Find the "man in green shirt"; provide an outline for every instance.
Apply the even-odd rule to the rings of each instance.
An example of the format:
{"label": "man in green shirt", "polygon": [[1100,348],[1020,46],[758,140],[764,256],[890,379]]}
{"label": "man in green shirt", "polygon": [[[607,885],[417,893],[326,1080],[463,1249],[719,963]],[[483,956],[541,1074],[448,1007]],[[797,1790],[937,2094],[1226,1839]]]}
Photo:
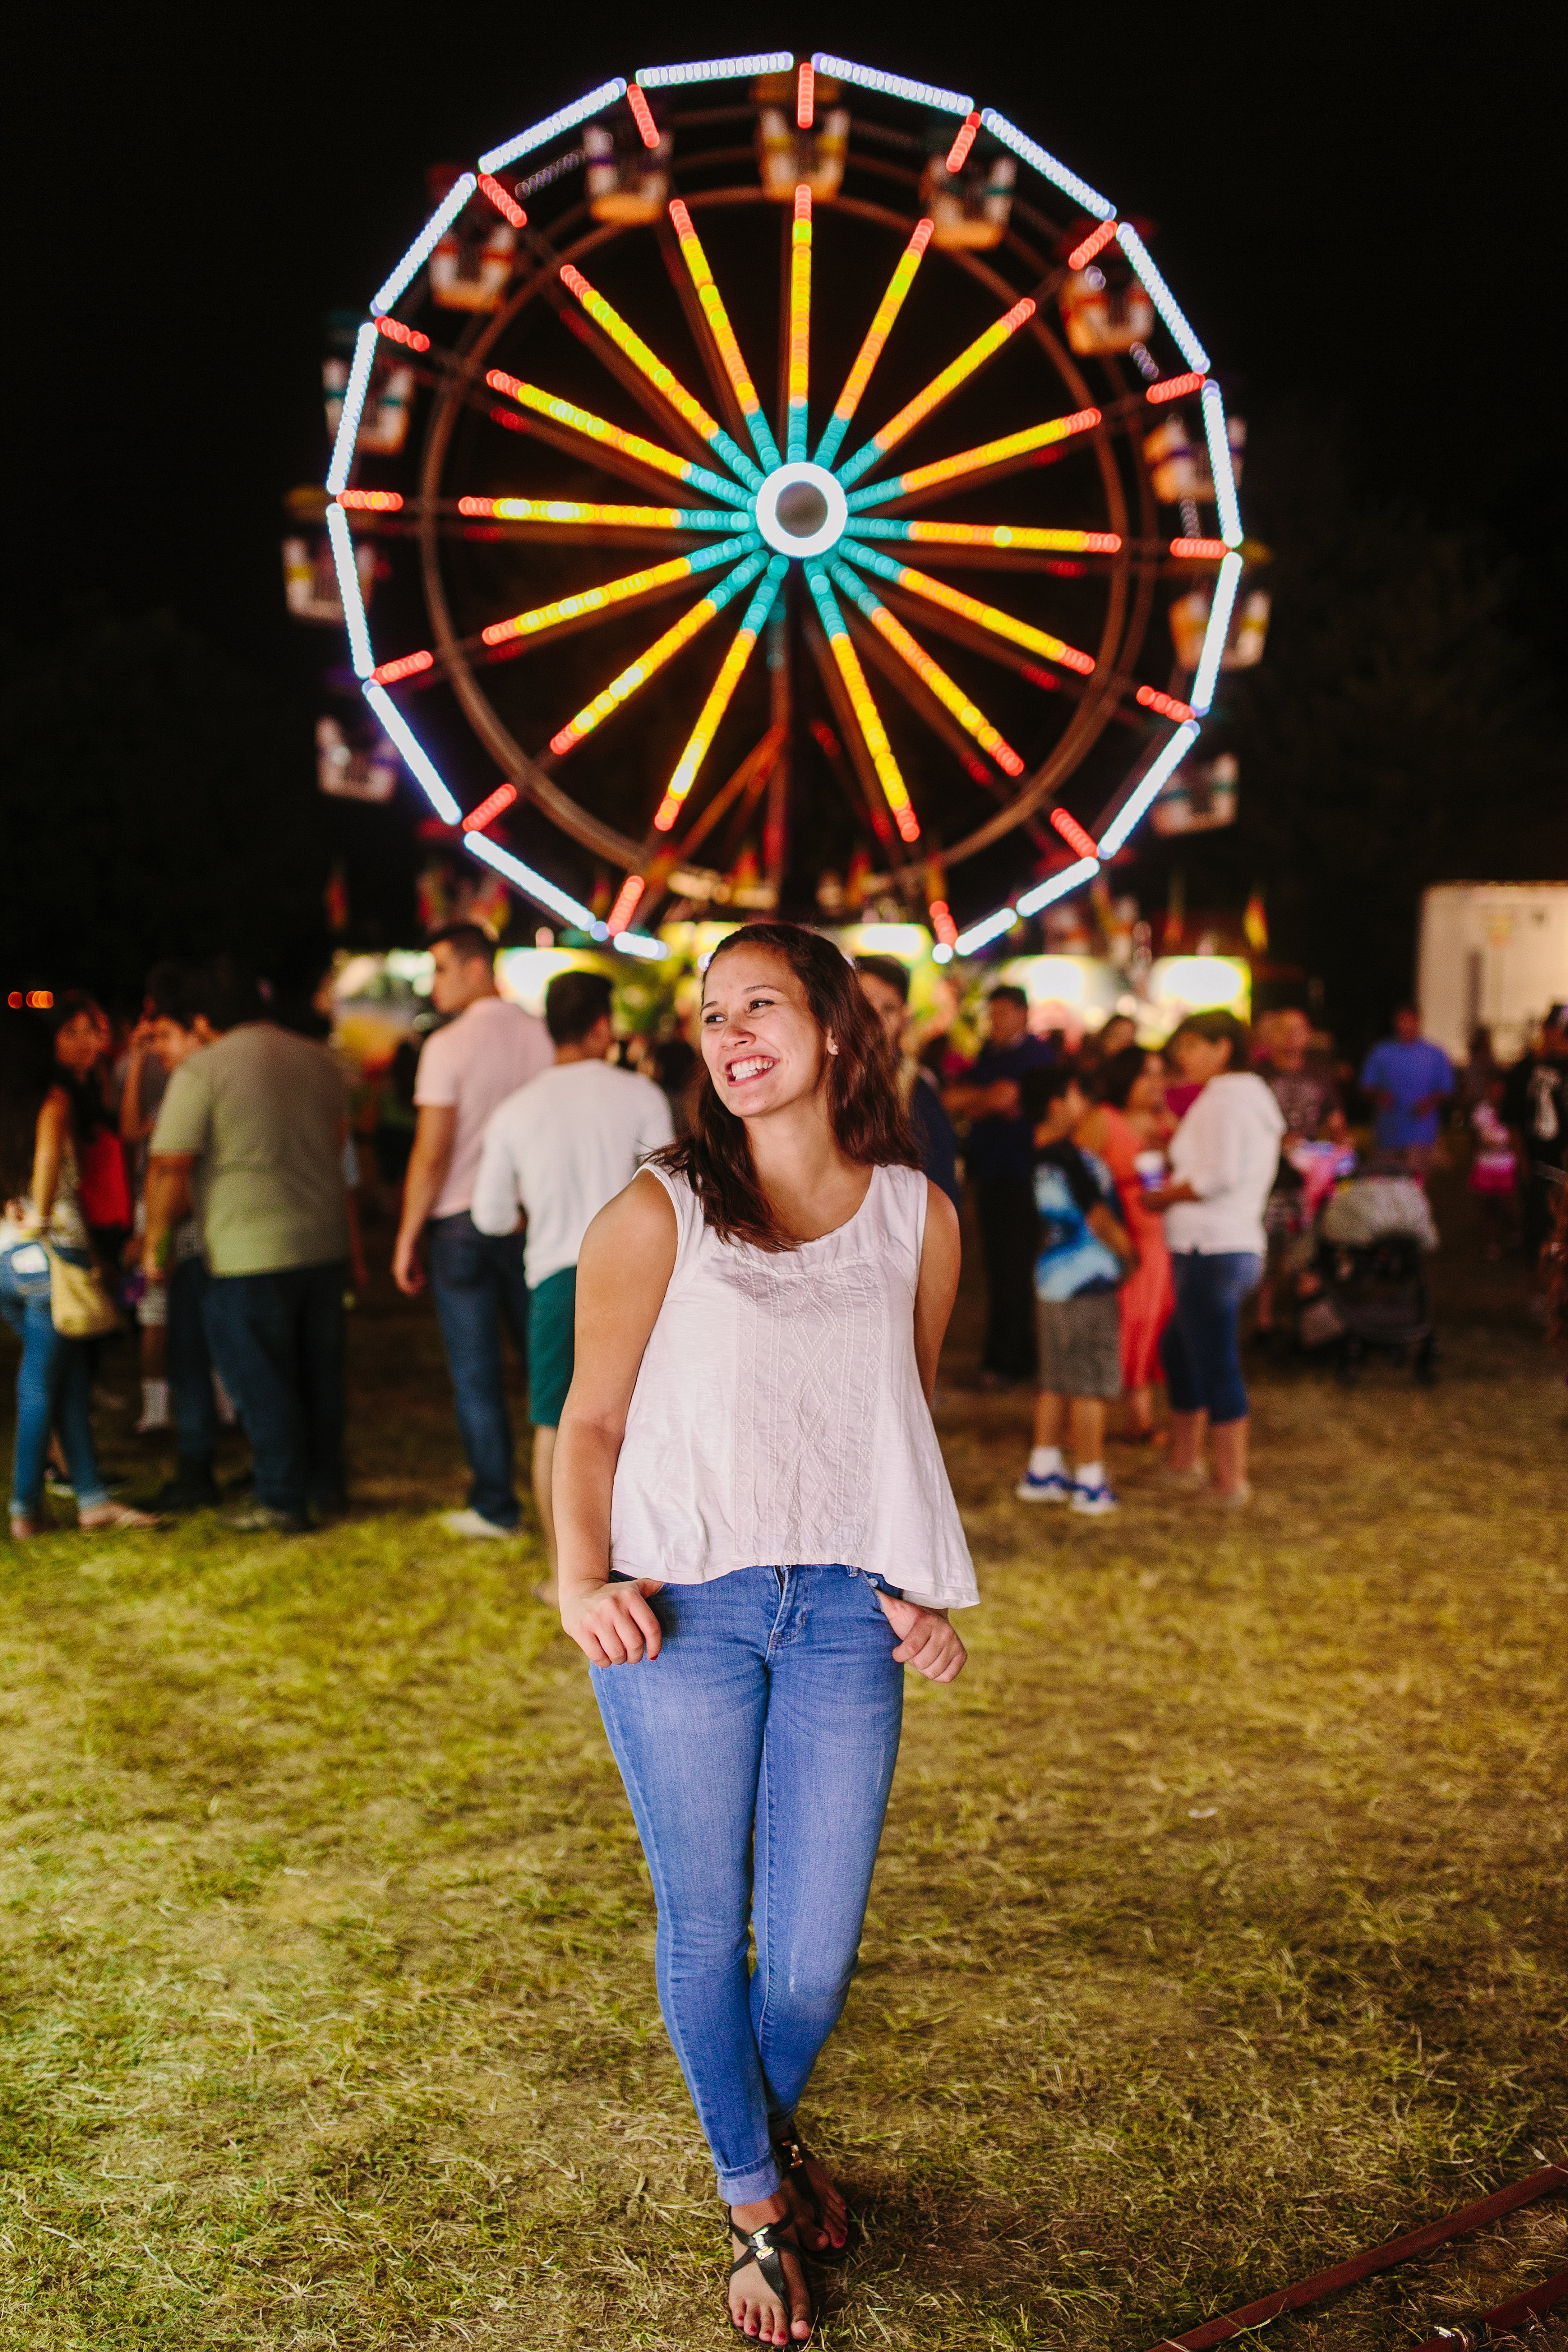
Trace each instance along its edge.
{"label": "man in green shirt", "polygon": [[252,975],[222,960],[197,982],[195,1024],[205,1043],[172,1074],[150,1146],[144,1263],[150,1279],[164,1273],[170,1226],[194,1202],[210,1278],[205,1313],[214,1356],[252,1444],[256,1507],[231,1523],[244,1531],[302,1532],[312,1510],[331,1513],[345,1502],[344,1289],[359,1250],[345,1179],[347,1092],[345,1077],[327,1049],[273,1024]]}

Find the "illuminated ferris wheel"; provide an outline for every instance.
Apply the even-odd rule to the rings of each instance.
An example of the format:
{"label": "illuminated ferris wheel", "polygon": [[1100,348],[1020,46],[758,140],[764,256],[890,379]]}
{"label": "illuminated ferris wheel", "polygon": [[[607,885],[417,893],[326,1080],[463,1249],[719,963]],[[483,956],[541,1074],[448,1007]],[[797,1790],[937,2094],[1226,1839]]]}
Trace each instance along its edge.
{"label": "illuminated ferris wheel", "polygon": [[[648,926],[674,916],[893,898],[931,923],[941,954],[967,951],[1091,878],[1116,853],[1197,740],[1231,638],[1243,544],[1225,404],[1205,352],[1131,221],[1005,117],[955,93],[819,54],[806,64],[782,54],[661,67],[605,84],[435,184],[436,210],[372,301],[343,380],[326,518],[355,674],[380,725],[466,847],[549,915],[638,954],[663,952]],[[1186,670],[1164,640],[1163,599],[1185,614]],[[375,644],[364,589],[376,571]]]}

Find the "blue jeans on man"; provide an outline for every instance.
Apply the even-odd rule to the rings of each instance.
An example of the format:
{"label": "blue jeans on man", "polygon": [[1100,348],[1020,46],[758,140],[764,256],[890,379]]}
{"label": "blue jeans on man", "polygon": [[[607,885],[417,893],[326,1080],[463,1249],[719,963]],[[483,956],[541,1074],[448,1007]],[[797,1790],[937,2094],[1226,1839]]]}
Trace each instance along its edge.
{"label": "blue jeans on man", "polygon": [[521,1507],[515,1487],[513,1431],[505,1384],[501,1338],[503,1324],[522,1366],[526,1368],[529,1308],[521,1235],[490,1236],[479,1232],[466,1211],[429,1221],[426,1231],[431,1286],[452,1380],[458,1432],[472,1475],[467,1506],[493,1526],[511,1530],[521,1523]]}
{"label": "blue jeans on man", "polygon": [[208,1277],[205,1304],[205,1328],[214,1360],[238,1412],[252,1450],[256,1502],[261,1508],[294,1517],[341,1508],[347,1496],[344,1454],[346,1326],[343,1298],[349,1275],[346,1261],[340,1261],[248,1275]]}
{"label": "blue jeans on man", "polygon": [[170,1269],[167,1289],[166,1369],[178,1459],[184,1470],[210,1469],[216,1445],[219,1423],[213,1385],[213,1361],[205,1328],[205,1312],[209,1278],[205,1263],[198,1255],[178,1259]]}

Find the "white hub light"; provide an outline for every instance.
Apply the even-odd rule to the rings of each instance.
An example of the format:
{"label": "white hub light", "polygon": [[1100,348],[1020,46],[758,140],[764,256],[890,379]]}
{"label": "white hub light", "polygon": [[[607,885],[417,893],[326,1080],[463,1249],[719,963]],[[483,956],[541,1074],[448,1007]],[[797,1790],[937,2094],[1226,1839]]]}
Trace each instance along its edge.
{"label": "white hub light", "polygon": [[787,463],[768,476],[757,496],[755,509],[758,530],[770,546],[786,556],[804,557],[820,555],[837,544],[847,526],[848,510],[845,492],[834,475],[820,466],[805,461]]}

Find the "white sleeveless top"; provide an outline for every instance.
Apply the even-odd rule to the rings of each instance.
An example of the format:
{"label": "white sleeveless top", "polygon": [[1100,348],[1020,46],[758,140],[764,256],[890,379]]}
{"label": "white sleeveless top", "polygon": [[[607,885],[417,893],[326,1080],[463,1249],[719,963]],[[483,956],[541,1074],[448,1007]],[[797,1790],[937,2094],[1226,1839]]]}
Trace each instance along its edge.
{"label": "white sleeveless top", "polygon": [[720,1240],[704,1223],[700,1203],[683,1177],[653,1167],[674,1205],[679,1233],[675,1266],[638,1372],[614,1482],[610,1562],[619,1574],[700,1584],[743,1566],[837,1564],[876,1572],[911,1599],[943,1608],[978,1601],[973,1565],[917,1370],[912,1323],[929,1191],[924,1174],[904,1166],[877,1167],[862,1207],[842,1228],[784,1254]]}

